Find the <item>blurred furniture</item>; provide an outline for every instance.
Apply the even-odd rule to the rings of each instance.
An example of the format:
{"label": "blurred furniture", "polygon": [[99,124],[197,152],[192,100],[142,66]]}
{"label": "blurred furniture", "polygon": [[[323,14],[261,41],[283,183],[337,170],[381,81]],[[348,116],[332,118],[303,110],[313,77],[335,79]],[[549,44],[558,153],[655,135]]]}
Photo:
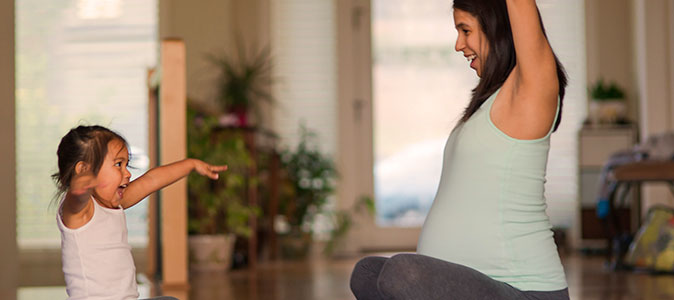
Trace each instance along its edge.
{"label": "blurred furniture", "polygon": [[[674,194],[674,161],[653,161],[645,160],[643,161],[626,164],[615,168],[609,175],[609,180],[616,183],[616,187],[611,193],[609,197],[609,205],[610,209],[607,219],[608,225],[608,234],[607,257],[613,268],[618,269],[625,267],[623,263],[623,257],[627,252],[629,244],[629,240],[625,240],[621,237],[633,237],[641,222],[641,202],[638,196],[635,201],[631,201],[631,215],[630,226],[623,221],[618,215],[614,213],[619,205],[624,205],[627,197],[630,191],[639,191],[642,183],[655,182],[663,182],[668,184]],[[622,186],[625,188],[620,191]]]}
{"label": "blurred furniture", "polygon": [[[599,127],[584,126],[579,133],[579,182],[581,241],[581,248],[590,245],[603,244],[607,236],[604,223],[598,218],[596,209],[601,169],[613,153],[633,147],[637,140],[635,127],[630,125],[619,126],[615,125]],[[631,211],[629,206],[615,206],[615,217],[621,220],[622,224],[630,224],[630,217]],[[635,191],[625,196],[631,200],[639,196]]]}

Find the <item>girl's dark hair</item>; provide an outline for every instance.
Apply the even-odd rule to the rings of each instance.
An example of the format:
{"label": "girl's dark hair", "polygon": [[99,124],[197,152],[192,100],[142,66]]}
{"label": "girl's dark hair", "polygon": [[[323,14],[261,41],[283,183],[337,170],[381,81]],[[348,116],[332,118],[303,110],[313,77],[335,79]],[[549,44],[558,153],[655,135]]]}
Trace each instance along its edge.
{"label": "girl's dark hair", "polygon": [[58,172],[51,176],[56,182],[58,190],[56,196],[58,198],[69,189],[71,181],[75,174],[75,167],[78,162],[83,162],[89,167],[91,172],[96,176],[100,170],[102,164],[108,151],[108,143],[114,140],[121,141],[128,150],[128,143],[121,135],[102,126],[95,125],[93,126],[79,126],[70,130],[60,141],[57,152],[58,160]]}
{"label": "girl's dark hair", "polygon": [[[454,0],[453,8],[467,12],[476,17],[489,43],[489,53],[483,67],[479,83],[473,90],[472,98],[465,110],[460,122],[466,122],[490,96],[500,88],[516,65],[516,55],[509,17],[505,0]],[[562,105],[565,94],[565,88],[567,84],[567,78],[563,67],[553,51],[556,66],[559,88],[560,107],[554,129],[556,131],[561,121],[562,113]],[[547,37],[539,11],[539,21],[543,34]]]}

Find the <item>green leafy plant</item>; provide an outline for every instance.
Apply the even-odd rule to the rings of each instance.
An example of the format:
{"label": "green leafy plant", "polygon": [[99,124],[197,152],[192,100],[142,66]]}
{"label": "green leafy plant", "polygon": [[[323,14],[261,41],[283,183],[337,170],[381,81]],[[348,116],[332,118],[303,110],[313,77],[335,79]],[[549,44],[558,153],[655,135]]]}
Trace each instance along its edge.
{"label": "green leafy plant", "polygon": [[618,86],[614,81],[609,84],[605,84],[604,80],[600,79],[594,84],[589,88],[590,95],[593,100],[599,101],[623,99],[625,95],[623,89]]}
{"label": "green leafy plant", "polygon": [[259,208],[249,206],[246,199],[247,179],[247,171],[252,161],[242,136],[236,134],[225,136],[219,133],[219,125],[216,117],[201,113],[192,108],[188,108],[187,124],[188,138],[188,156],[200,159],[210,163],[227,164],[228,170],[220,174],[220,178],[215,181],[203,176],[192,174],[188,176],[188,193],[189,197],[188,206],[188,230],[190,234],[213,234],[232,233],[246,237],[250,236],[252,232],[248,222],[250,218],[259,214]]}
{"label": "green leafy plant", "polygon": [[271,60],[269,47],[265,47],[253,54],[249,54],[243,45],[238,47],[237,55],[209,55],[208,58],[217,68],[220,73],[216,83],[218,91],[217,100],[223,111],[236,114],[239,118],[243,118],[240,125],[247,125],[246,115],[250,110],[254,113],[259,116],[259,101],[265,101],[272,103],[274,99],[270,93],[271,79]]}
{"label": "green leafy plant", "polygon": [[295,150],[284,152],[281,157],[282,162],[290,187],[286,189],[280,203],[280,211],[285,212],[291,230],[298,231],[311,232],[311,228],[305,225],[312,223],[314,217],[323,210],[329,196],[335,192],[334,184],[337,174],[333,161],[319,150],[316,134],[302,125],[300,131],[300,141]]}

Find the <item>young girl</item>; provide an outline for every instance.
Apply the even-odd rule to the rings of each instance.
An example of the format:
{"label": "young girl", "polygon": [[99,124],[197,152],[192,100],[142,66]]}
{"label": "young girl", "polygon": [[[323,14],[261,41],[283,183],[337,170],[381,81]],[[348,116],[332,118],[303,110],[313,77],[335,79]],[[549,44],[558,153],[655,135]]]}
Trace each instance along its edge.
{"label": "young girl", "polygon": [[445,150],[442,174],[435,199],[424,224],[419,240],[416,254],[401,254],[390,257],[366,257],[355,266],[351,279],[351,289],[358,299],[541,299],[560,300],[569,298],[564,271],[553,239],[544,196],[545,172],[550,144],[550,136],[560,123],[566,77],[549,44],[534,0],[454,0],[454,22],[458,34],[455,50],[463,53],[480,79],[462,119],[449,136]]}
{"label": "young girl", "polygon": [[227,166],[214,166],[195,159],[187,159],[152,169],[134,181],[130,181],[131,175],[127,169],[129,161],[128,145],[120,135],[106,128],[99,126],[80,126],[71,130],[62,138],[57,150],[59,171],[52,176],[57,183],[61,201],[58,209],[57,222],[62,238],[62,260],[67,292],[70,299],[137,299],[136,272],[130,247],[127,241],[127,231],[124,210],[134,205],[150,194],[186,176],[193,170],[214,180],[218,178],[218,173],[226,170]]}

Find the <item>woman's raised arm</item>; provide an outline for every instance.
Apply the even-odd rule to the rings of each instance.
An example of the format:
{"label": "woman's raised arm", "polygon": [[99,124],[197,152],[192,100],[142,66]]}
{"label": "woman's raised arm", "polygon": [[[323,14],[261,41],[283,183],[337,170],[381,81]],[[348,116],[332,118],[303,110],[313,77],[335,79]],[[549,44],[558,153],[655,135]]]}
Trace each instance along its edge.
{"label": "woman's raised arm", "polygon": [[555,59],[551,48],[543,32],[540,22],[539,14],[535,0],[506,0],[509,17],[511,25],[516,53],[518,78],[518,87],[527,91],[527,94],[532,92],[543,98],[556,100],[556,95],[558,91],[558,86]]}

